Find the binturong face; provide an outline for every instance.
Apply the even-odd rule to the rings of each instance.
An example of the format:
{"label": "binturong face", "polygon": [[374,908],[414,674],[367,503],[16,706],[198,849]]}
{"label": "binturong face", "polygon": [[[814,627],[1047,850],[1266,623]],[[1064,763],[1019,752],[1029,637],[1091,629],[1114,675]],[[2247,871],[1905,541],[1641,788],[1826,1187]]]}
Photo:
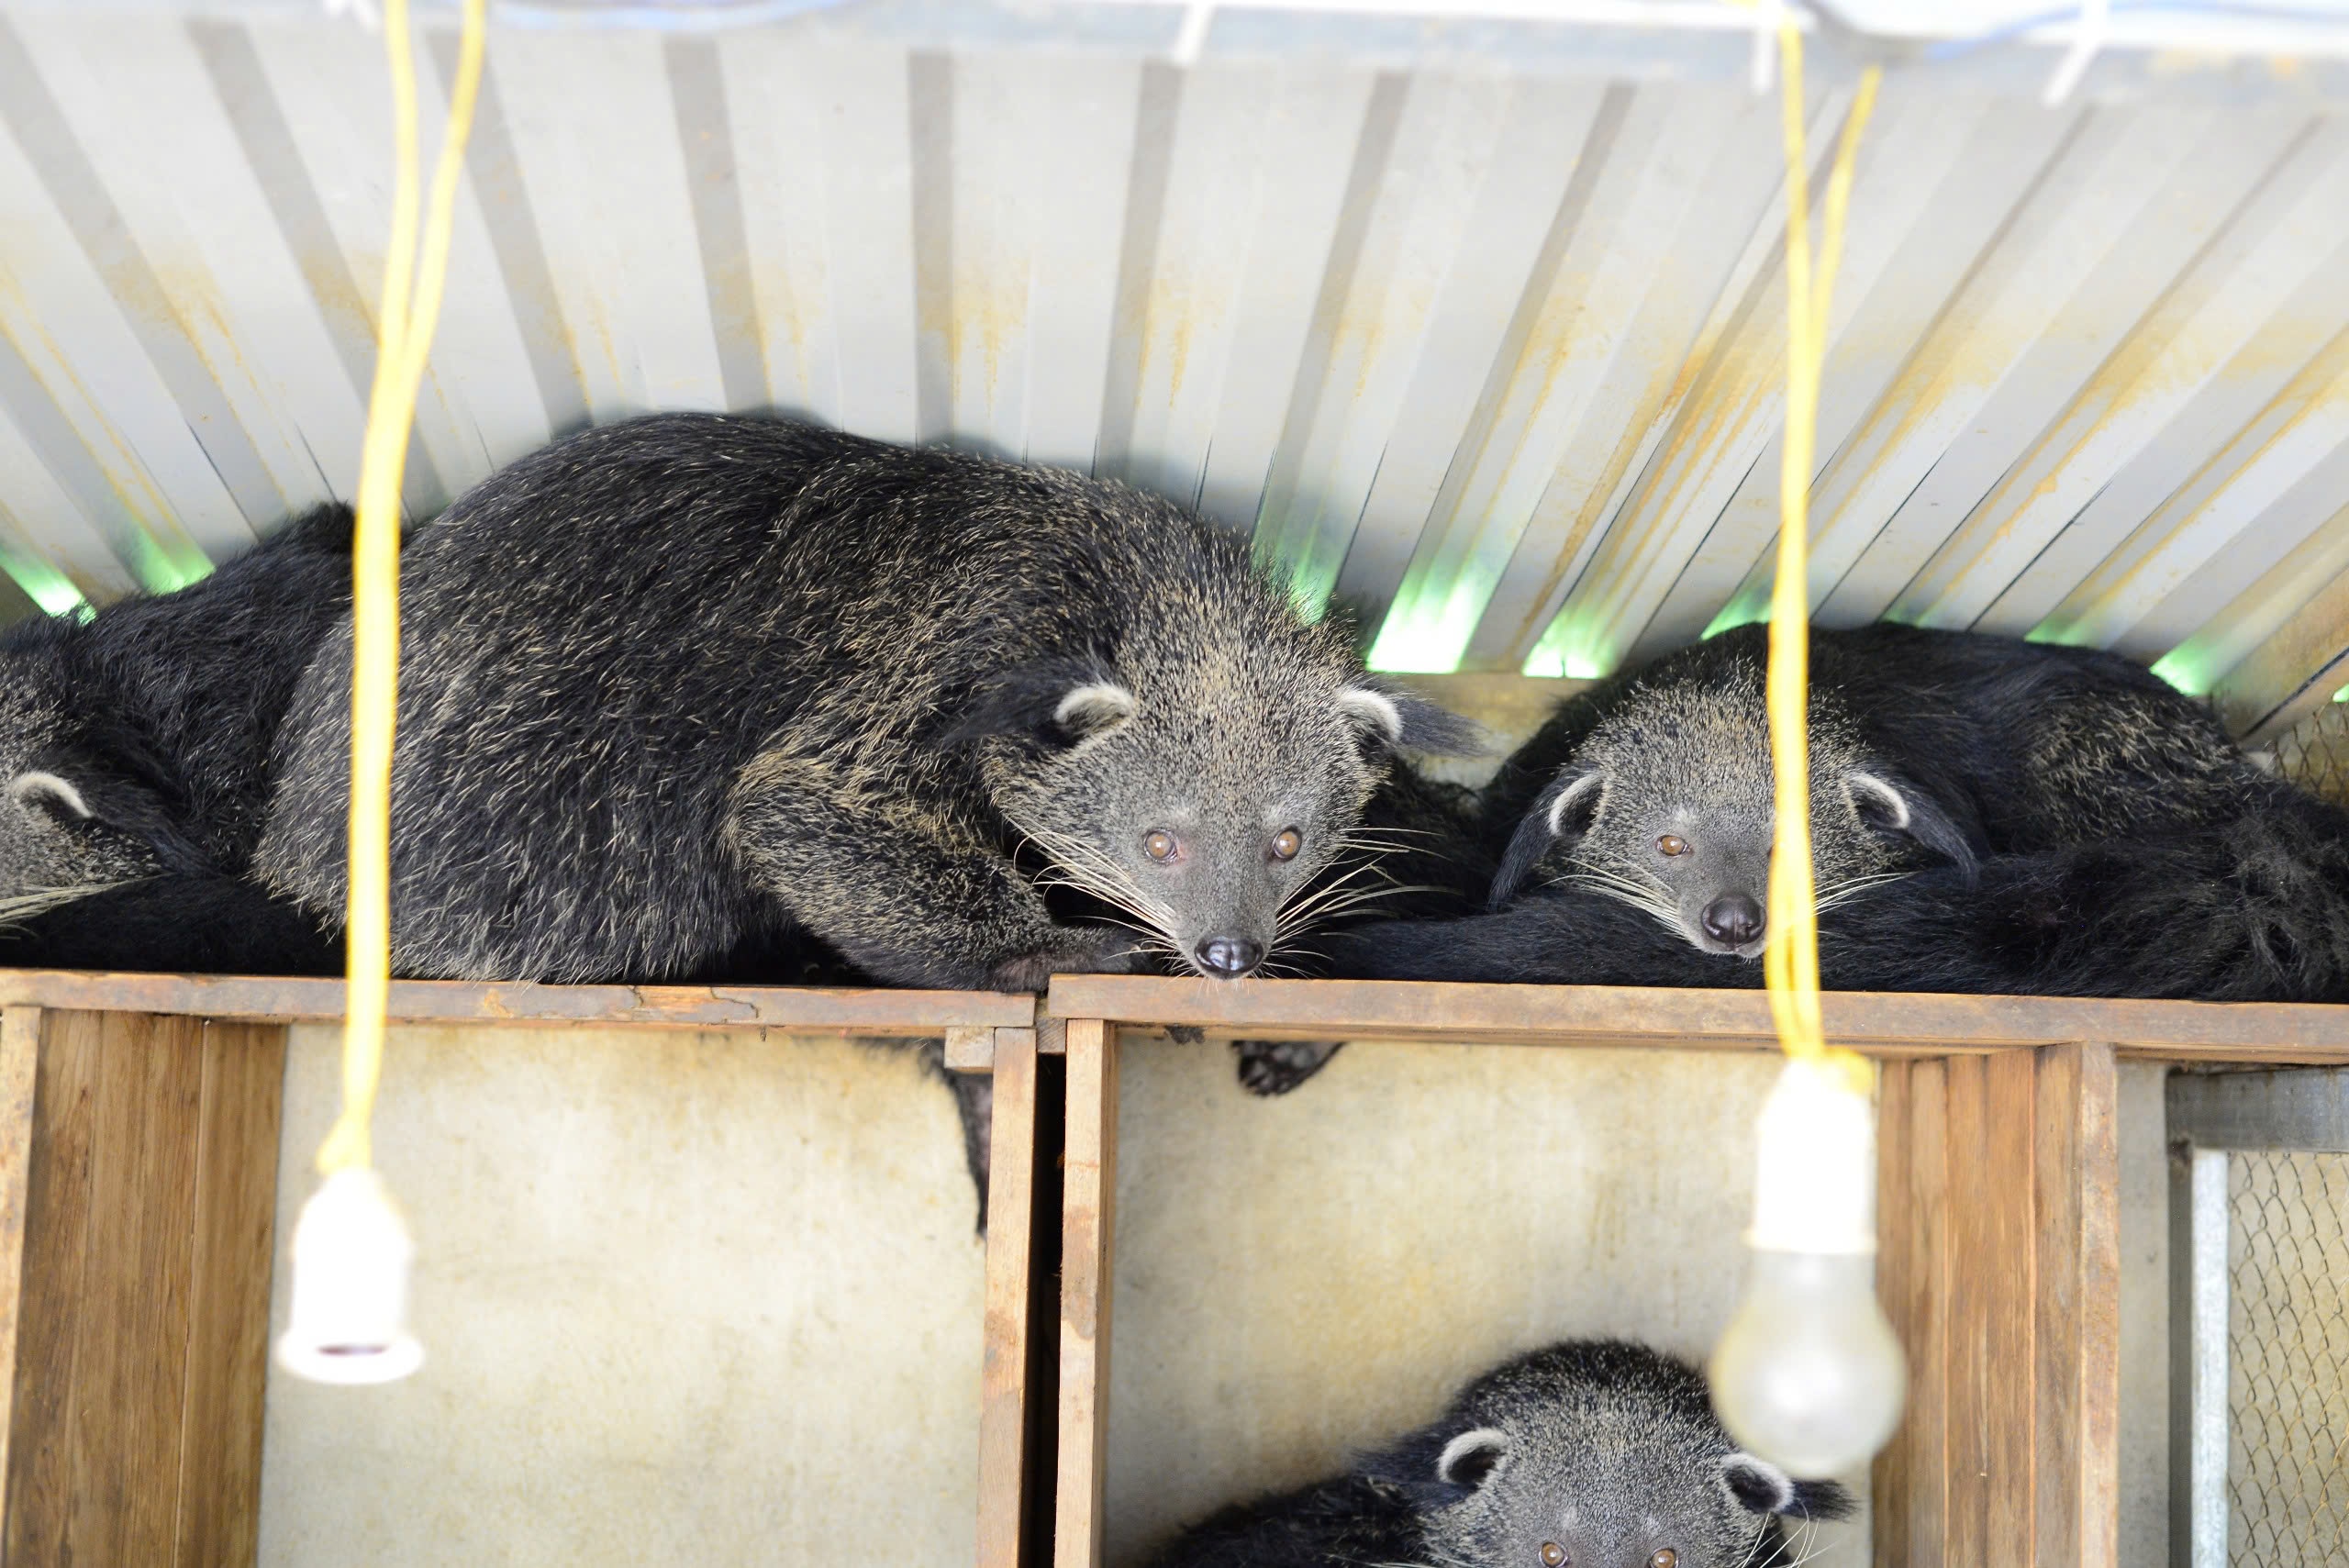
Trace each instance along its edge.
{"label": "binturong face", "polygon": [[1427,1568],[1777,1568],[1808,1547],[1806,1526],[1849,1514],[1850,1496],[1832,1481],[1797,1482],[1774,1464],[1739,1450],[1712,1412],[1702,1377],[1695,1369],[1643,1345],[1617,1341],[1569,1341],[1529,1353],[1487,1373],[1464,1390],[1443,1418],[1364,1462],[1362,1473],[1415,1507]]}
{"label": "binturong face", "polygon": [[[1752,690],[1668,684],[1640,690],[1594,729],[1520,824],[1494,892],[1503,903],[1544,869],[1553,881],[1599,893],[1649,912],[1702,951],[1753,958],[1765,950],[1768,929],[1768,881],[1776,812],[1767,725],[1757,678]],[[1971,865],[1974,854],[1963,833],[1932,799],[1867,757],[1845,724],[1815,710],[1809,725],[1810,834],[1819,907],[1937,858]]]}
{"label": "binturong face", "polygon": [[43,694],[39,681],[0,659],[0,918],[26,918],[40,910],[164,869],[164,852],[180,843],[160,803],[144,785],[83,758],[63,742],[61,711]]}
{"label": "binturong face", "polygon": [[1157,658],[1148,647],[1122,650],[1118,662],[1023,671],[1019,680],[1040,723],[985,753],[985,773],[997,808],[1051,861],[1055,875],[1117,907],[1137,929],[1137,941],[1182,970],[1217,979],[1280,972],[1280,954],[1304,932],[1325,900],[1317,880],[1350,844],[1393,749],[1459,750],[1474,741],[1472,728],[1416,698],[1379,687],[1308,642],[1296,648],[1231,646],[1205,662],[1197,646]]}
{"label": "binturong face", "polygon": [[1846,1506],[1839,1488],[1799,1487],[1777,1467],[1743,1452],[1680,1453],[1658,1444],[1609,1440],[1604,1427],[1567,1442],[1489,1427],[1461,1433],[1438,1456],[1438,1481],[1456,1496],[1427,1515],[1424,1529],[1442,1568],[1743,1568],[1780,1562],[1780,1518],[1800,1529],[1813,1517],[1837,1518]]}

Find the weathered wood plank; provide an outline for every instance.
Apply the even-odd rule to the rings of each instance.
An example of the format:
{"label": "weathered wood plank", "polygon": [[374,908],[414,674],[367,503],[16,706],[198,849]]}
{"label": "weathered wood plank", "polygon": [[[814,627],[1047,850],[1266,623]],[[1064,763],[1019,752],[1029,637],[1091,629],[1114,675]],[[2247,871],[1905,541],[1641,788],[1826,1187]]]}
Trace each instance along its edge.
{"label": "weathered wood plank", "polygon": [[26,1281],[27,1222],[29,1176],[34,1147],[35,1096],[43,1016],[41,1008],[9,1007],[0,1017],[0,1487],[8,1473],[15,1370],[17,1357],[21,1298]]}
{"label": "weathered wood plank", "polygon": [[[390,1020],[413,1024],[631,1024],[697,1028],[745,1025],[789,1033],[938,1034],[955,1027],[1032,1027],[1036,998],[1027,994],[835,988],[581,985],[398,980],[390,988]],[[0,1005],[115,1010],[268,1022],[337,1021],[343,1016],[343,983],[332,980],[0,970]]]}
{"label": "weathered wood plank", "polygon": [[2114,1052],[2109,1044],[2049,1046],[2038,1053],[2035,1169],[2037,1218],[2036,1333],[2036,1562],[2117,1568],[2119,1487],[2119,1173],[2115,1120],[2117,1088]]}
{"label": "weathered wood plank", "polygon": [[186,1382],[174,1563],[179,1568],[251,1564],[258,1554],[262,1450],[278,1156],[287,1029],[280,1024],[212,1023],[203,1026],[202,1095],[198,1114]]}
{"label": "weathered wood plank", "polygon": [[[1905,1351],[1913,1362],[1915,1352],[1914,1295],[1922,1266],[1920,1233],[1914,1209],[1909,1164],[1913,1155],[1911,1086],[1919,1063],[1895,1061],[1883,1063],[1878,1075],[1877,1153],[1877,1254],[1876,1284],[1878,1297]],[[1911,1561],[1908,1497],[1912,1488],[1912,1426],[1920,1369],[1910,1365],[1907,1417],[1875,1462],[1871,1477],[1873,1561],[1880,1564],[1905,1564]]]}
{"label": "weathered wood plank", "polygon": [[2018,1374],[2015,1366],[1993,1368],[1987,1361],[1988,1328],[1996,1299],[1993,1206],[1996,1184],[1987,1164],[1989,1095],[1986,1061],[1954,1058],[1947,1065],[1946,1146],[1951,1264],[1947,1295],[1949,1323],[1943,1360],[1947,1387],[1945,1473],[1948,1482],[1943,1561],[1990,1568],[1989,1492],[1996,1452],[1991,1438],[1991,1378]]}
{"label": "weathered wood plank", "polygon": [[1909,1209],[1916,1271],[1911,1280],[1909,1308],[1911,1379],[1905,1428],[1909,1444],[1909,1530],[1911,1565],[1934,1568],[1944,1561],[1949,1531],[1950,1297],[1954,1247],[1949,1173],[1949,1062],[1929,1062],[1911,1066],[1909,1086]]}
{"label": "weathered wood plank", "polygon": [[[1777,1049],[1766,999],[1759,991],[1464,984],[1358,981],[1251,981],[1208,984],[1194,979],[1071,974],[1053,977],[1047,1011],[1056,1018],[1107,1018],[1121,1024],[1197,1027],[1216,1035],[1269,1039],[1393,1039],[1531,1045],[1587,1044]],[[1960,1054],[2094,1040],[2118,1041],[2121,1054],[2170,1060],[2349,1061],[2349,1007],[2295,1004],[2230,1004],[1913,994],[1828,993],[1821,1001],[1829,1038],[1871,1055]]]}
{"label": "weathered wood plank", "polygon": [[1971,1265],[1984,1285],[1983,1344],[1985,1440],[1983,1503],[1986,1516],[1985,1555],[1960,1559],[1992,1568],[2030,1568],[2034,1562],[2035,1422],[2034,1352],[2037,1325],[2034,1278],[2036,1055],[2003,1052],[1982,1062],[1987,1090],[1983,1140],[1987,1154],[1979,1245]]}
{"label": "weathered wood plank", "polygon": [[1006,1029],[994,1045],[987,1236],[985,1256],[983,1381],[979,1449],[977,1568],[1020,1568],[1024,1501],[1029,1360],[1030,1348],[1038,1064],[1034,1030]]}
{"label": "weathered wood plank", "polygon": [[104,1016],[95,1012],[58,1012],[40,1015],[16,1360],[11,1372],[10,1444],[6,1486],[5,1541],[0,1559],[11,1564],[65,1562],[75,1480],[65,1435],[72,1409],[91,1224],[93,1123]]}
{"label": "weathered wood plank", "polygon": [[83,1289],[74,1305],[76,1345],[72,1407],[63,1432],[72,1488],[68,1546],[71,1562],[163,1564],[173,1562],[183,1444],[197,1158],[197,1115],[204,1073],[201,1019],[109,1013],[103,1021],[92,1104],[89,1223],[83,1238]]}
{"label": "weathered wood plank", "polygon": [[1067,1137],[1064,1169],[1058,1456],[1054,1540],[1054,1568],[1097,1568],[1101,1561],[1110,1335],[1116,1168],[1117,1067],[1114,1030],[1097,1019],[1072,1018],[1067,1025]]}

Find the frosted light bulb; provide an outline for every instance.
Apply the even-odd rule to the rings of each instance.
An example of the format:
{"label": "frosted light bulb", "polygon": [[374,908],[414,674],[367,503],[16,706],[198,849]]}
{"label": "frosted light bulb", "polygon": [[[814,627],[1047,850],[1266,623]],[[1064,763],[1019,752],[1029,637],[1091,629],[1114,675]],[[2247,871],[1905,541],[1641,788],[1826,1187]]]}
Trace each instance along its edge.
{"label": "frosted light bulb", "polygon": [[1749,1450],[1800,1478],[1826,1477],[1865,1462],[1888,1440],[1898,1424],[1905,1385],[1905,1359],[1874,1291],[1874,1118],[1870,1104],[1828,1063],[1788,1062],[1759,1118],[1755,1216],[1746,1240],[1755,1254],[1748,1291],[1716,1350],[1709,1370],[1717,1411],[1730,1433]]}
{"label": "frosted light bulb", "polygon": [[283,1368],[313,1382],[345,1385],[380,1384],[405,1377],[420,1366],[424,1351],[405,1323],[408,1277],[414,1249],[406,1226],[381,1179],[372,1170],[350,1169],[331,1173],[304,1206],[293,1240],[289,1323],[275,1350]]}

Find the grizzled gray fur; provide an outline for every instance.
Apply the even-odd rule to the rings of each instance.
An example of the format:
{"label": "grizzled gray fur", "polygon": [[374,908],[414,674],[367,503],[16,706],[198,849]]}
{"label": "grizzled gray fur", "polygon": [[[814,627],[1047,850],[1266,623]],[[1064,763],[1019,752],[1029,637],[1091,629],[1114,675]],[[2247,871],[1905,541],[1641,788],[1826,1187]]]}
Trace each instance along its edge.
{"label": "grizzled gray fur", "polygon": [[[409,545],[403,564],[404,647],[393,805],[395,963],[403,974],[576,981],[685,973],[757,932],[796,922],[872,974],[897,984],[1030,988],[1059,970],[1120,970],[1158,953],[1205,975],[1250,973],[1289,935],[1281,913],[1346,844],[1392,748],[1454,744],[1460,722],[1369,680],[1336,629],[1308,624],[1251,565],[1245,544],[1163,500],[1073,473],[904,449],[779,419],[671,414],[584,433],[534,454],[477,485]],[[259,865],[273,885],[321,910],[341,900],[348,634],[325,647],[299,693]]]}
{"label": "grizzled gray fur", "polygon": [[317,642],[349,608],[351,513],[331,505],[313,511],[198,583],[169,595],[126,598],[84,619],[37,617],[0,635],[0,916],[16,922],[128,882],[164,875],[200,879],[233,878],[246,869],[267,807],[269,753],[298,679]]}
{"label": "grizzled gray fur", "polygon": [[1740,1451],[1712,1413],[1703,1379],[1693,1368],[1641,1344],[1585,1340],[1556,1344],[1509,1362],[1470,1383],[1440,1420],[1356,1462],[1345,1474],[1290,1493],[1229,1508],[1188,1530],[1154,1560],[1154,1568],[1777,1568],[1795,1560],[1802,1530],[1811,1520],[1841,1518],[1851,1510],[1850,1496],[1833,1482],[1795,1482],[1771,1463]]}
{"label": "grizzled gray fur", "polygon": [[[2205,709],[2129,662],[2103,652],[1882,624],[1850,632],[1812,632],[1809,728],[1812,840],[1820,904],[1825,910],[1885,879],[1938,863],[1970,871],[1983,855],[2059,850],[2221,822],[2260,775]],[[1749,626],[1709,639],[1574,699],[1504,767],[1487,796],[1496,831],[1516,830],[1494,894],[1498,907],[1537,872],[1647,910],[1703,951],[1752,957],[1765,943],[1765,891],[1775,812],[1765,687],[1767,628]]]}

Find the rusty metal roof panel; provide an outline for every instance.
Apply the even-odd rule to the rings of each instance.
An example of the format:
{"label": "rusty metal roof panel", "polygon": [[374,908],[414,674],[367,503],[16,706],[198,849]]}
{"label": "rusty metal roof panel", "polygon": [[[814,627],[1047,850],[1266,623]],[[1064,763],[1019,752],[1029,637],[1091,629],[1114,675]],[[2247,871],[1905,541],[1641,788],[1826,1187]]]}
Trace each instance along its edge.
{"label": "rusty metal roof panel", "polygon": [[[1707,4],[1501,4],[1480,21],[1393,3],[1227,6],[1186,41],[1184,7],[1122,5],[502,5],[408,487],[419,513],[555,433],[652,408],[784,407],[894,440],[947,440],[1131,479],[1245,529],[1308,600],[1336,595],[1370,616],[1382,667],[1594,675],[1760,611],[1775,535],[1784,334],[1777,108],[1746,83],[1751,35]],[[1860,158],[1821,403],[1812,596],[1830,625],[1885,616],[2122,648],[2257,728],[2348,678],[2349,626],[2329,625],[2349,547],[2349,18],[2213,65],[2151,47],[2110,50],[2059,107],[2036,92],[2068,39],[2017,6],[1936,8],[1998,39],[1976,50],[1923,37],[1895,6],[1853,4],[1813,19],[1812,145],[1826,148],[1847,113],[1855,57],[1894,61]],[[352,489],[387,220],[389,112],[377,43],[355,24],[285,0],[70,6],[0,4],[0,568],[49,609],[190,580],[314,499]],[[452,39],[431,34],[429,100],[451,71]]]}

